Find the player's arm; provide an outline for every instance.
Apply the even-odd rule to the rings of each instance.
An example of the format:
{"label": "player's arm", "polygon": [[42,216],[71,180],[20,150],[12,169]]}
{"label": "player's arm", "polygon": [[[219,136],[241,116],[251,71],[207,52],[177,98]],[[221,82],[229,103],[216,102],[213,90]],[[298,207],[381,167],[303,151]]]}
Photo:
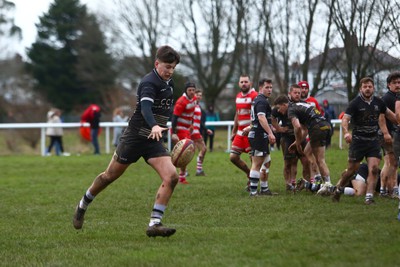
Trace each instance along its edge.
{"label": "player's arm", "polygon": [[158,142],[162,137],[162,132],[168,129],[169,128],[164,128],[159,126],[156,121],[153,114],[152,109],[153,102],[149,100],[141,100],[141,113],[144,119],[151,129],[151,133],[149,134],[148,138],[152,139],[156,139]]}
{"label": "player's arm", "polygon": [[297,117],[292,117],[291,122],[294,128],[295,138],[295,145],[298,152],[298,153],[303,154],[303,152],[301,144],[304,139],[303,136],[303,132],[302,127]]}
{"label": "player's arm", "polygon": [[378,121],[379,126],[382,132],[384,139],[386,143],[391,143],[392,141],[391,135],[390,135],[388,130],[387,128],[385,115],[388,109],[387,108],[385,113],[380,113]]}
{"label": "player's arm", "polygon": [[[395,125],[399,124],[397,123],[397,119],[395,113],[394,113],[388,108],[387,108],[385,113],[385,117]],[[396,102],[398,102],[397,100]]]}
{"label": "player's arm", "polygon": [[175,144],[179,141],[179,137],[177,135],[177,131],[176,127],[177,127],[178,116],[174,114],[172,114],[171,123],[171,139],[174,144]]}
{"label": "player's arm", "polygon": [[284,133],[287,132],[288,128],[287,127],[283,127],[279,125],[278,120],[273,116],[272,115],[271,120],[272,126],[275,128],[276,132],[280,133]]}
{"label": "player's arm", "polygon": [[400,125],[400,100],[397,100],[395,103],[395,108],[396,124],[394,125]]}
{"label": "player's arm", "polygon": [[232,141],[233,141],[238,130],[238,125],[237,110],[235,113],[234,119],[234,123],[232,131],[231,140]]}
{"label": "player's arm", "polygon": [[272,130],[269,126],[268,122],[264,113],[261,113],[257,114],[258,119],[260,123],[260,124],[263,128],[268,134],[268,138],[269,138],[271,144],[274,144],[276,140]]}
{"label": "player's arm", "polygon": [[238,127],[238,121],[237,112],[235,112],[234,121],[234,123],[232,131],[232,135],[235,135],[237,133]]}
{"label": "player's arm", "polygon": [[177,143],[179,141],[179,137],[177,135],[177,125],[178,119],[180,115],[183,112],[184,108],[180,101],[177,101],[176,105],[175,105],[171,120],[171,138],[173,143]]}
{"label": "player's arm", "polygon": [[342,121],[341,125],[343,132],[344,139],[345,139],[347,143],[351,143],[352,139],[352,137],[350,133],[349,132],[349,124],[351,116],[347,114],[344,114],[343,118],[342,116]]}
{"label": "player's arm", "polygon": [[296,141],[301,142],[303,139],[302,128],[300,123],[298,119],[299,118],[293,117],[291,120],[292,124],[294,128],[294,130]]}

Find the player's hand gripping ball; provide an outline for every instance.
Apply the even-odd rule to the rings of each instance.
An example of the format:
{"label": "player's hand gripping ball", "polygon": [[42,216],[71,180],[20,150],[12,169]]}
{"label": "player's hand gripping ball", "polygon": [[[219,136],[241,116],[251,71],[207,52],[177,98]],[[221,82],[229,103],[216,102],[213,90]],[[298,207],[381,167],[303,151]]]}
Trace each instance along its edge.
{"label": "player's hand gripping ball", "polygon": [[172,152],[171,153],[171,158],[173,165],[179,168],[182,168],[188,165],[193,158],[195,153],[195,147],[193,141],[189,139],[183,139],[176,143],[176,144],[173,148]]}

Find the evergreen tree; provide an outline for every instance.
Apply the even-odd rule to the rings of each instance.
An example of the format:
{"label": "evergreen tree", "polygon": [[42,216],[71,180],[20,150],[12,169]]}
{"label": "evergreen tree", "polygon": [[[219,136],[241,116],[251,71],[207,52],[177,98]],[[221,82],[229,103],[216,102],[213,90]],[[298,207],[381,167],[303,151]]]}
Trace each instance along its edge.
{"label": "evergreen tree", "polygon": [[101,31],[95,16],[90,14],[87,18],[85,23],[82,28],[82,36],[76,43],[76,50],[80,56],[76,65],[76,69],[79,82],[80,81],[86,95],[81,96],[85,102],[101,103],[103,100],[105,95],[113,88],[115,79],[117,74],[113,68],[114,64],[113,60],[110,54],[106,53],[107,47],[105,43],[103,34]]}
{"label": "evergreen tree", "polygon": [[101,97],[104,91],[113,85],[115,73],[112,69],[112,59],[106,52],[104,37],[94,16],[89,14],[85,5],[80,4],[79,0],[56,0],[50,6],[48,13],[40,17],[40,22],[36,25],[38,30],[38,36],[36,41],[28,51],[29,60],[28,67],[37,81],[35,89],[45,95],[51,104],[67,111],[71,111],[74,107],[91,103],[102,104]]}

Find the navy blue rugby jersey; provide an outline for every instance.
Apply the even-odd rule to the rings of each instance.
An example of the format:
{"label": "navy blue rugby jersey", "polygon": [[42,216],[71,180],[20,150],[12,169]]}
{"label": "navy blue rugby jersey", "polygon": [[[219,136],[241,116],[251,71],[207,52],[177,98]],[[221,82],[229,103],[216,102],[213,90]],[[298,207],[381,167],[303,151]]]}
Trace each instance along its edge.
{"label": "navy blue rugby jersey", "polygon": [[325,121],[325,119],[315,107],[309,103],[303,102],[299,102],[295,103],[291,102],[289,103],[288,112],[288,117],[291,121],[292,118],[297,118],[302,125],[304,125],[309,131],[312,126],[321,121]]}
{"label": "navy blue rugby jersey", "polygon": [[[395,113],[395,103],[397,99],[397,94],[389,90],[383,95],[382,99],[385,104],[391,111]],[[395,130],[396,130],[396,126],[388,119],[386,117],[386,123],[389,133],[390,133]]]}
{"label": "navy blue rugby jersey", "polygon": [[264,114],[269,124],[271,124],[271,107],[268,101],[268,98],[263,95],[264,94],[259,94],[253,101],[251,109],[251,115],[252,123],[253,127],[252,128],[258,132],[265,132],[264,128],[261,125],[259,121],[258,116],[260,114]]}
{"label": "navy blue rugby jersey", "polygon": [[353,127],[352,133],[353,139],[357,140],[370,141],[378,140],[379,122],[378,124],[380,114],[385,114],[387,108],[385,104],[382,99],[376,97],[372,97],[371,101],[367,102],[359,95],[351,101],[344,114],[351,116],[351,124]]}
{"label": "navy blue rugby jersey", "polygon": [[281,127],[288,127],[288,131],[284,133],[281,133],[282,136],[285,136],[294,135],[294,131],[293,126],[287,116],[287,114],[283,114],[279,113],[277,108],[275,106],[272,110],[271,115],[273,117],[277,120]]}
{"label": "navy blue rugby jersey", "polygon": [[151,132],[151,129],[141,114],[141,101],[146,100],[153,102],[152,112],[157,123],[160,127],[167,127],[167,123],[172,112],[173,104],[173,92],[174,84],[172,79],[165,81],[159,76],[155,69],[145,76],[140,83],[137,90],[137,101],[136,108],[129,122],[129,128],[134,133],[147,138]]}

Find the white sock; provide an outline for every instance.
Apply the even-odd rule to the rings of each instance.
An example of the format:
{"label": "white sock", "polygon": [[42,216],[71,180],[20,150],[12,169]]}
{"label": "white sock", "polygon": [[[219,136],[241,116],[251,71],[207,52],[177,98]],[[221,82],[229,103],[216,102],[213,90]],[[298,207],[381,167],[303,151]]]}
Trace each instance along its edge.
{"label": "white sock", "polygon": [[161,223],[161,219],[155,218],[151,218],[149,224],[150,227],[156,224],[160,224]]}
{"label": "white sock", "polygon": [[344,195],[348,195],[351,196],[355,195],[355,189],[350,187],[345,187],[344,190]]}
{"label": "white sock", "polygon": [[268,181],[261,181],[260,184],[262,188],[268,188]]}

